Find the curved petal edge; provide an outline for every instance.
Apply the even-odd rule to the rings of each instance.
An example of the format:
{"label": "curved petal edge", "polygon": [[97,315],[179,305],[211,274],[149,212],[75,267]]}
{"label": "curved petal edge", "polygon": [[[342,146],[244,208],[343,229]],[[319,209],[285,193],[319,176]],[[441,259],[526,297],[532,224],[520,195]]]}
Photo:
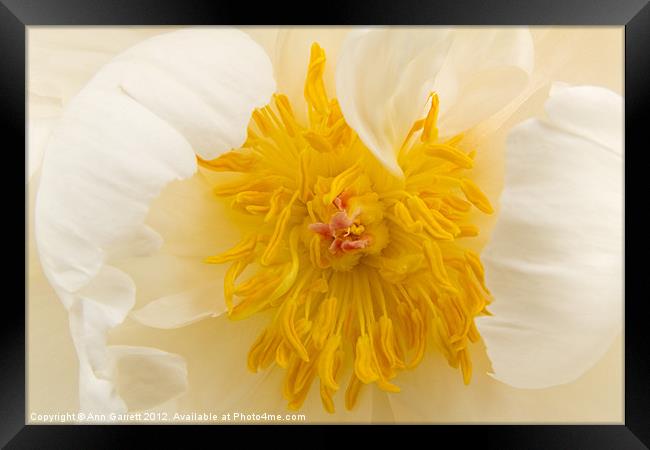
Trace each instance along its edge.
{"label": "curved petal edge", "polygon": [[[130,276],[110,265],[113,258],[147,255],[157,251],[162,244],[161,235],[144,224],[150,204],[170,181],[187,179],[197,171],[196,154],[210,159],[244,142],[252,109],[268,102],[275,88],[270,61],[263,49],[241,30],[221,29],[192,29],[158,35],[142,42],[114,57],[69,103],[47,142],[35,210],[35,234],[43,270],[69,313],[71,332],[80,363],[80,406],[83,411],[120,412],[135,407],[148,408],[182,392],[186,375],[180,357],[165,355],[157,350],[121,349],[119,359],[107,344],[107,332],[122,322],[135,303],[135,286]],[[158,380],[164,380],[168,388],[163,396],[150,395],[143,397],[118,382],[124,373],[141,384],[150,379],[133,368],[117,370],[126,358],[159,370]]]}
{"label": "curved petal edge", "polygon": [[[604,138],[600,127],[602,119],[594,110],[586,117],[573,112],[610,100],[613,94],[600,88],[566,87],[561,91],[554,91],[546,104],[548,120],[531,119],[515,127],[507,139],[505,187],[501,199],[500,215],[491,240],[482,257],[486,271],[486,280],[495,298],[490,308],[493,316],[477,318],[476,323],[485,342],[495,378],[518,388],[542,388],[574,381],[594,365],[608,349],[616,335],[622,331],[623,195],[622,135],[609,134]],[[613,110],[599,112],[616,121],[623,119]]]}

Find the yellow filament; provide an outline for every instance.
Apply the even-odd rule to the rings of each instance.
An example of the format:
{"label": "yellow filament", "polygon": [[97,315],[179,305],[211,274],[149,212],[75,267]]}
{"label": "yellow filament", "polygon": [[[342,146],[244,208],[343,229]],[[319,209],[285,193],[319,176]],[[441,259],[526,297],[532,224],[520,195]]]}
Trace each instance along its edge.
{"label": "yellow filament", "polygon": [[433,93],[431,96],[431,105],[428,113],[422,125],[423,129],[421,136],[421,140],[424,142],[428,142],[435,141],[438,136],[438,130],[436,126],[438,116],[439,106],[439,98],[437,94]]}

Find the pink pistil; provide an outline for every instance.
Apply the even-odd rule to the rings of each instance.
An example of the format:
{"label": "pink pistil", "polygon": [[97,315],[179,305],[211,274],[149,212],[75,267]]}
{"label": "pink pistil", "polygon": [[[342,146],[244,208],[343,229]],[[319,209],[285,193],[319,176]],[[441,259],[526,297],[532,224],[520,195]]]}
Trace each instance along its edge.
{"label": "pink pistil", "polygon": [[333,233],[330,224],[320,223],[322,222],[319,222],[308,225],[309,230],[319,234],[324,237],[328,238],[333,236]]}
{"label": "pink pistil", "polygon": [[363,237],[359,239],[350,239],[351,231],[350,227],[354,224],[357,217],[361,214],[361,210],[357,210],[350,216],[346,210],[348,200],[350,196],[349,192],[343,191],[333,202],[339,210],[331,216],[329,223],[316,222],[308,225],[308,229],[327,239],[332,239],[329,248],[330,253],[335,254],[343,252],[347,252],[367,248],[370,244],[370,237]]}
{"label": "pink pistil", "polygon": [[352,194],[348,191],[344,191],[336,197],[333,202],[336,207],[341,211],[343,211],[347,209],[347,203],[351,195]]}
{"label": "pink pistil", "polygon": [[341,245],[341,249],[344,251],[348,251],[366,248],[370,243],[369,237],[357,240],[348,240],[344,241]]}
{"label": "pink pistil", "polygon": [[342,229],[346,229],[354,223],[353,219],[349,217],[345,211],[339,211],[332,216],[330,220],[330,227],[333,231],[337,231]]}
{"label": "pink pistil", "polygon": [[339,238],[335,238],[332,242],[329,248],[330,253],[335,254],[342,250],[342,244],[344,243],[343,239]]}

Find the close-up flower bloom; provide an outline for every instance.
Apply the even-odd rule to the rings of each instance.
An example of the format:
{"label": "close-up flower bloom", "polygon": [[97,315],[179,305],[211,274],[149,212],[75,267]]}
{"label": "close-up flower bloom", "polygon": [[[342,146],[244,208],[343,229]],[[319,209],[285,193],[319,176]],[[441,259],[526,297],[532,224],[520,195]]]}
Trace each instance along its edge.
{"label": "close-up flower bloom", "polygon": [[34,29],[30,32],[28,96],[30,224],[28,409],[42,411],[76,410],[93,415],[154,411],[192,422],[194,413],[302,414],[310,422],[397,422],[618,421],[622,420],[623,162],[622,31],[618,29],[439,28],[218,28],[81,30]]}

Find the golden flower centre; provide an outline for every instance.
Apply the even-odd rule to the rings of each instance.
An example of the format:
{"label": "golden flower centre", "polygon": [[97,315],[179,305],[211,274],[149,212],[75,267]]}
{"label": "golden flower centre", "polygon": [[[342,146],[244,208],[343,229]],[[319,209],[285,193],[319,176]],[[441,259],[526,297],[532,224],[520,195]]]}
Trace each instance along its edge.
{"label": "golden flower centre", "polygon": [[347,124],[336,99],[328,97],[323,79],[326,58],[323,50],[316,44],[312,46],[304,92],[308,110],[308,124],[299,122],[286,95],[275,94],[270,104],[253,112],[245,144],[211,161],[199,161],[201,166],[212,171],[234,173],[236,177],[215,187],[215,195],[227,199],[231,207],[243,213],[254,229],[228,251],[205,259],[210,264],[229,264],[224,281],[224,292],[229,318],[239,320],[269,309],[273,317],[249,350],[247,364],[255,372],[277,365],[286,370],[282,391],[290,409],[299,409],[316,381],[324,409],[334,413],[336,393],[344,387],[345,408],[354,408],[363,386],[374,382],[383,391],[399,392],[398,373],[418,366],[427,350],[441,351],[451,366],[460,369],[465,384],[470,382],[472,366],[468,345],[480,338],[473,318],[486,312],[490,297],[479,256],[463,246],[463,239],[478,235],[479,230],[470,220],[473,207],[487,214],[494,212],[487,198],[471,179],[474,152],[461,150],[463,135],[440,139],[437,127],[438,97],[432,93],[427,116],[415,122],[397,154],[403,177],[394,176],[379,162]]}

